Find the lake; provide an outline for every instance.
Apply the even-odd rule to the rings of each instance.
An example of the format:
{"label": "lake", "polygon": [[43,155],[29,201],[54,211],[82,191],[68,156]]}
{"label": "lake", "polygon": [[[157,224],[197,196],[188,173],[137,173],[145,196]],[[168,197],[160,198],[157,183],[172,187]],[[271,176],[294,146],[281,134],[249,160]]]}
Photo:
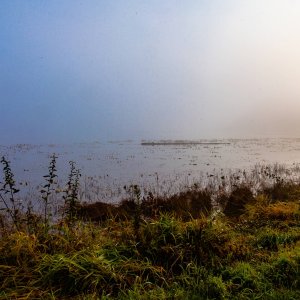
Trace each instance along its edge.
{"label": "lake", "polygon": [[[237,172],[244,170],[249,171],[258,166],[280,164],[292,170],[298,174],[300,158],[300,139],[280,138],[282,139],[223,139],[188,141],[120,141],[62,144],[38,145],[29,144],[7,145],[0,146],[0,154],[5,156],[11,163],[16,182],[22,191],[22,196],[32,199],[38,199],[41,187],[45,182],[43,176],[47,174],[50,157],[54,152],[58,157],[57,162],[58,185],[57,190],[63,189],[66,182],[69,170],[69,161],[74,161],[82,173],[80,194],[83,201],[102,201],[115,202],[126,196],[124,185],[137,184],[146,190],[150,190],[156,193],[174,193],[195,183],[205,185],[210,177]],[[2,182],[3,174],[1,169],[0,173]]]}

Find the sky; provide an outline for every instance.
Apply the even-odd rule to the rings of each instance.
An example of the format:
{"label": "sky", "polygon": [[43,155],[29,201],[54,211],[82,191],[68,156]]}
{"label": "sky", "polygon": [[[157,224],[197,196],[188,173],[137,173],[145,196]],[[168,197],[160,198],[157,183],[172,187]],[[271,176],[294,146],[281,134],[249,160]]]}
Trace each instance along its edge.
{"label": "sky", "polygon": [[0,0],[0,144],[15,143],[50,143],[142,139],[192,139],[215,138],[292,137],[300,137],[300,1],[294,0],[172,0],[158,1],[50,0]]}

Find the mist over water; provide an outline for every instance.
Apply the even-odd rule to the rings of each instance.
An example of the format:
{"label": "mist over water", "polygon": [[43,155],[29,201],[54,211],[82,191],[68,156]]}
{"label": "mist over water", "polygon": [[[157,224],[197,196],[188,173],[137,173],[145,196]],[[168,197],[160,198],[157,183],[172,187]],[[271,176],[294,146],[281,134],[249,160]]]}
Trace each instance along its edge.
{"label": "mist over water", "polygon": [[[68,173],[68,160],[75,161],[82,172],[82,190],[89,190],[101,200],[119,197],[123,185],[133,183],[154,189],[159,179],[162,186],[176,188],[227,170],[250,168],[258,164],[281,163],[298,165],[300,128],[300,92],[299,88],[300,68],[300,1],[262,0],[242,1],[238,0],[168,1],[143,2],[132,0],[124,2],[91,0],[87,1],[30,1],[2,1],[0,12],[0,112],[0,152],[10,160],[17,179],[33,193],[38,191],[43,177],[46,173],[50,154],[58,154],[58,169],[61,186]],[[143,146],[139,143],[143,140],[177,140],[226,141],[226,144],[200,144]]]}
{"label": "mist over water", "polygon": [[168,1],[141,2],[132,0],[124,2],[106,1],[30,1],[1,1],[0,18],[0,63],[1,67],[0,82],[0,139],[2,144],[28,143],[65,143],[133,139],[190,139],[213,138],[300,137],[300,92],[299,88],[300,66],[300,39],[299,30],[300,1],[262,0],[242,1],[238,0]]}
{"label": "mist over water", "polygon": [[281,165],[290,170],[290,176],[299,176],[299,163],[300,139],[251,139],[247,140],[229,139],[213,140],[187,141],[180,143],[173,141],[164,142],[157,145],[144,145],[139,141],[120,141],[68,144],[55,144],[45,145],[23,144],[8,146],[1,146],[0,153],[10,160],[12,169],[17,183],[28,197],[37,199],[44,180],[43,176],[48,174],[48,167],[50,160],[50,156],[54,153],[58,156],[57,163],[58,185],[56,190],[62,190],[66,184],[69,170],[69,161],[76,161],[76,167],[81,170],[81,201],[101,201],[116,202],[127,195],[123,187],[133,184],[138,184],[143,190],[161,194],[165,193],[172,194],[191,187],[195,183],[200,186],[205,186],[212,180],[218,177],[245,171],[250,172],[257,167],[267,165]]}

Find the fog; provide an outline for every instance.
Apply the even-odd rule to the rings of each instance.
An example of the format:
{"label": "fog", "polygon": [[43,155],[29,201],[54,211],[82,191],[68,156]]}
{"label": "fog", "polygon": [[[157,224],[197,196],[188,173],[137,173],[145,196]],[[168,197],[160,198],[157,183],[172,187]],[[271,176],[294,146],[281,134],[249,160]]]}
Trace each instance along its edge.
{"label": "fog", "polygon": [[168,138],[181,139],[267,137],[300,137],[300,87],[300,1],[255,0],[157,1],[102,1],[98,0],[78,1],[41,1],[3,0],[0,4],[0,110],[0,143],[50,143],[129,139],[159,139]]}

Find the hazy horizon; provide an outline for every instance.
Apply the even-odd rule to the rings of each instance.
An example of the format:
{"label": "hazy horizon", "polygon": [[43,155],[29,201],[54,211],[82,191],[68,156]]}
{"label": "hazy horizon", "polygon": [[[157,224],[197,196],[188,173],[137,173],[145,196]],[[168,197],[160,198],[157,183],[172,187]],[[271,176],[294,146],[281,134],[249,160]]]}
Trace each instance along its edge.
{"label": "hazy horizon", "polygon": [[251,0],[153,1],[149,2],[131,1],[118,2],[97,0],[79,1],[63,1],[3,0],[0,4],[0,103],[1,107],[0,126],[0,144],[29,143],[48,143],[123,140],[234,138],[281,137],[300,137],[300,88],[298,82],[300,75],[300,1],[290,0]]}

